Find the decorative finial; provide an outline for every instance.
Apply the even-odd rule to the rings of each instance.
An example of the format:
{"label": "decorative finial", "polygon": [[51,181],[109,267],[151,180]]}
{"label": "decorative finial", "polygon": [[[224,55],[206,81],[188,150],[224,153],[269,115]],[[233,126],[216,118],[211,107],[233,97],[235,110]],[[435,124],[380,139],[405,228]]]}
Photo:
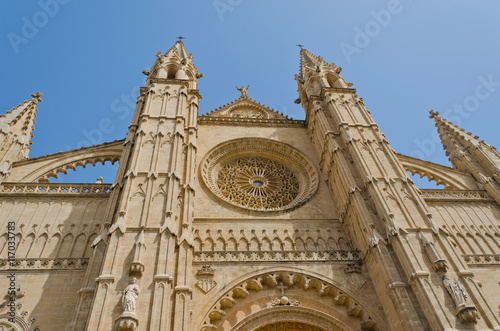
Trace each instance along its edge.
{"label": "decorative finial", "polygon": [[436,112],[432,110],[429,111],[430,114],[429,118],[434,118],[439,115],[439,112]]}
{"label": "decorative finial", "polygon": [[37,102],[41,102],[43,101],[41,97],[42,95],[42,93],[38,91],[36,94],[34,93],[31,94],[31,96],[34,100],[35,98]]}
{"label": "decorative finial", "polygon": [[176,38],[180,40],[178,41],[181,41],[186,38],[182,36],[180,36]]}
{"label": "decorative finial", "polygon": [[247,91],[250,85],[249,85],[246,87],[243,86],[240,88],[236,86],[234,86],[238,89],[237,90],[241,92],[241,94],[240,98],[248,98]]}
{"label": "decorative finial", "polygon": [[302,50],[304,46],[305,45],[301,45],[299,42],[296,46],[297,46]]}

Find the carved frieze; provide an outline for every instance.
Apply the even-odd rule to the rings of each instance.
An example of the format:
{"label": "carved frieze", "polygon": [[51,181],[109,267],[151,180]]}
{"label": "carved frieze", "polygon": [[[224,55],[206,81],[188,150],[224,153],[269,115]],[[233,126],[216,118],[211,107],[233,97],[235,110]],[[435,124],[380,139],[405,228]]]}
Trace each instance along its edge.
{"label": "carved frieze", "polygon": [[318,262],[322,261],[337,262],[351,262],[360,260],[360,256],[359,251],[351,250],[336,250],[334,251],[257,251],[253,252],[249,251],[245,252],[234,251],[216,252],[194,252],[193,263],[213,263],[236,262]]}
{"label": "carved frieze", "polygon": [[[74,270],[84,270],[88,268],[89,258],[53,258],[55,259],[47,258],[27,258],[23,259],[15,259],[14,266],[18,271],[25,270],[45,270],[49,269]],[[7,259],[0,259],[0,271],[5,270],[12,268],[10,267]]]}

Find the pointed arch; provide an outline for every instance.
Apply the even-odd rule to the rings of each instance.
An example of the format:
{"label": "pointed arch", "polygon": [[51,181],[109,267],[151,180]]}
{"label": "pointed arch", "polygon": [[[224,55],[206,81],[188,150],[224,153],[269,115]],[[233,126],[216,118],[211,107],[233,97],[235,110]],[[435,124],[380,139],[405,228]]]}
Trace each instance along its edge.
{"label": "pointed arch", "polygon": [[237,243],[235,238],[233,237],[232,237],[228,239],[226,245],[227,245],[226,248],[227,251],[237,251]]}
{"label": "pointed arch", "polygon": [[47,233],[44,233],[36,239],[35,243],[28,253],[28,257],[33,258],[40,258],[44,248],[48,240],[48,236]]}
{"label": "pointed arch", "polygon": [[283,249],[283,244],[279,237],[275,237],[272,241],[271,243],[271,247],[273,251],[282,251]]}
{"label": "pointed arch", "polygon": [[61,240],[61,236],[59,233],[55,233],[49,240],[45,247],[45,251],[42,254],[42,256],[50,258],[54,258],[57,257],[57,249]]}
{"label": "pointed arch", "polygon": [[293,251],[294,249],[294,245],[293,241],[290,237],[286,237],[283,242],[283,250],[286,251]]}
{"label": "pointed arch", "polygon": [[323,251],[328,250],[328,247],[326,242],[323,238],[319,237],[317,241],[317,246],[319,251]]}
{"label": "pointed arch", "polygon": [[217,251],[225,251],[226,249],[226,243],[223,237],[218,237],[215,243],[215,248],[212,250]]}
{"label": "pointed arch", "polygon": [[271,251],[271,242],[269,238],[268,237],[264,237],[261,242],[261,245],[260,250],[265,251]]}
{"label": "pointed arch", "polygon": [[57,257],[67,258],[72,256],[67,256],[70,255],[74,237],[73,234],[69,233],[63,239],[61,243],[60,247],[58,251]]}
{"label": "pointed arch", "polygon": [[[307,303],[300,305],[301,309],[313,309],[324,312],[329,318],[340,319],[349,326],[346,330],[383,330],[388,329],[385,319],[376,308],[376,303],[368,301],[359,293],[355,294],[339,285],[334,280],[315,274],[307,273],[295,267],[281,268],[277,267],[263,272],[259,271],[244,276],[226,285],[222,291],[215,295],[213,301],[206,304],[201,313],[202,320],[198,322],[196,330],[206,331],[211,330],[236,330],[241,331],[255,328],[241,326],[245,320],[256,312],[268,311],[274,313],[291,308],[291,306],[269,306],[269,301],[276,298],[276,286],[280,283],[285,284],[290,291],[296,291],[291,294],[300,301],[302,291],[311,292],[307,296]],[[244,306],[251,306],[255,309],[245,309]],[[327,330],[340,330],[333,328],[327,328]],[[340,306],[336,310],[334,306]]]}
{"label": "pointed arch", "polygon": [[328,250],[334,250],[338,249],[338,245],[337,242],[333,237],[329,237],[327,243]]}
{"label": "pointed arch", "polygon": [[346,239],[342,237],[339,237],[338,239],[337,246],[338,244],[338,249],[343,250],[347,250],[349,249]]}
{"label": "pointed arch", "polygon": [[304,251],[306,250],[304,241],[303,241],[301,237],[297,237],[295,240],[295,247],[297,251]]}
{"label": "pointed arch", "polygon": [[91,235],[87,241],[85,249],[83,256],[85,258],[90,258],[92,255],[93,249],[92,245],[95,240],[97,236],[95,233]]}
{"label": "pointed arch", "polygon": [[16,252],[16,257],[19,258],[26,258],[30,249],[31,249],[35,239],[35,235],[32,233],[26,237],[20,244],[18,249]]}
{"label": "pointed arch", "polygon": [[8,244],[8,236],[9,235],[5,234],[0,237],[0,258],[7,258]]}
{"label": "pointed arch", "polygon": [[70,256],[73,257],[83,257],[86,247],[86,238],[85,234],[81,233],[81,234],[77,236],[72,249]]}
{"label": "pointed arch", "polygon": [[215,249],[215,244],[212,238],[211,237],[207,237],[204,241],[204,247],[206,251],[214,251]]}
{"label": "pointed arch", "polygon": [[238,242],[238,251],[246,251],[250,250],[250,245],[248,241],[245,237],[241,237]]}
{"label": "pointed arch", "polygon": [[[498,252],[500,252],[500,244],[491,234],[487,233],[486,232],[485,237],[489,239],[489,241],[493,244],[490,246],[495,246],[492,249],[493,253]],[[496,249],[495,247],[496,245]]]}
{"label": "pointed arch", "polygon": [[259,240],[255,237],[254,237],[250,240],[249,245],[249,250],[252,251],[259,251],[260,249],[260,244]]}
{"label": "pointed arch", "polygon": [[317,250],[315,241],[310,237],[309,236],[306,240],[305,245],[306,250],[310,251],[314,251]]}
{"label": "pointed arch", "polygon": [[196,237],[194,240],[194,250],[197,251],[203,251],[203,245],[202,241],[200,237]]}

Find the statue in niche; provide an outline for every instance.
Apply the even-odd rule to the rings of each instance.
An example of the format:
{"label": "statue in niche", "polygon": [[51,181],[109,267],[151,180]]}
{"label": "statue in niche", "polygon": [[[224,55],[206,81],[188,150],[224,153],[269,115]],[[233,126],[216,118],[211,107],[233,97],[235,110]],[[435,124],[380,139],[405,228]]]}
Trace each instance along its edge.
{"label": "statue in niche", "polygon": [[137,282],[137,278],[136,277],[132,277],[130,281],[130,284],[124,289],[123,294],[122,300],[123,312],[126,313],[130,313],[135,314],[136,308],[136,302],[140,292],[139,287],[136,283]]}
{"label": "statue in niche", "polygon": [[467,294],[464,287],[459,281],[451,282],[446,274],[443,277],[443,285],[451,296],[452,297],[457,308],[461,307],[466,305],[467,295]]}

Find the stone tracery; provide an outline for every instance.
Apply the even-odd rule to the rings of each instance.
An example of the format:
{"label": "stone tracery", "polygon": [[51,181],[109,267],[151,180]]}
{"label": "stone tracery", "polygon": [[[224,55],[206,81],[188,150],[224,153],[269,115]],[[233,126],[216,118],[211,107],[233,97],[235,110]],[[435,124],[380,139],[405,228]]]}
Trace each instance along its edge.
{"label": "stone tracery", "polygon": [[228,163],[219,171],[217,183],[223,196],[234,203],[254,209],[271,209],[282,208],[292,202],[297,196],[299,192],[299,183],[294,173],[284,165],[271,160],[257,157],[239,159]]}
{"label": "stone tracery", "polygon": [[310,161],[298,151],[285,144],[266,139],[239,139],[219,145],[205,159],[200,169],[203,180],[209,189],[218,197],[228,203],[238,207],[255,211],[282,211],[294,208],[302,204],[310,198],[316,190],[318,185],[318,176],[316,170]]}

